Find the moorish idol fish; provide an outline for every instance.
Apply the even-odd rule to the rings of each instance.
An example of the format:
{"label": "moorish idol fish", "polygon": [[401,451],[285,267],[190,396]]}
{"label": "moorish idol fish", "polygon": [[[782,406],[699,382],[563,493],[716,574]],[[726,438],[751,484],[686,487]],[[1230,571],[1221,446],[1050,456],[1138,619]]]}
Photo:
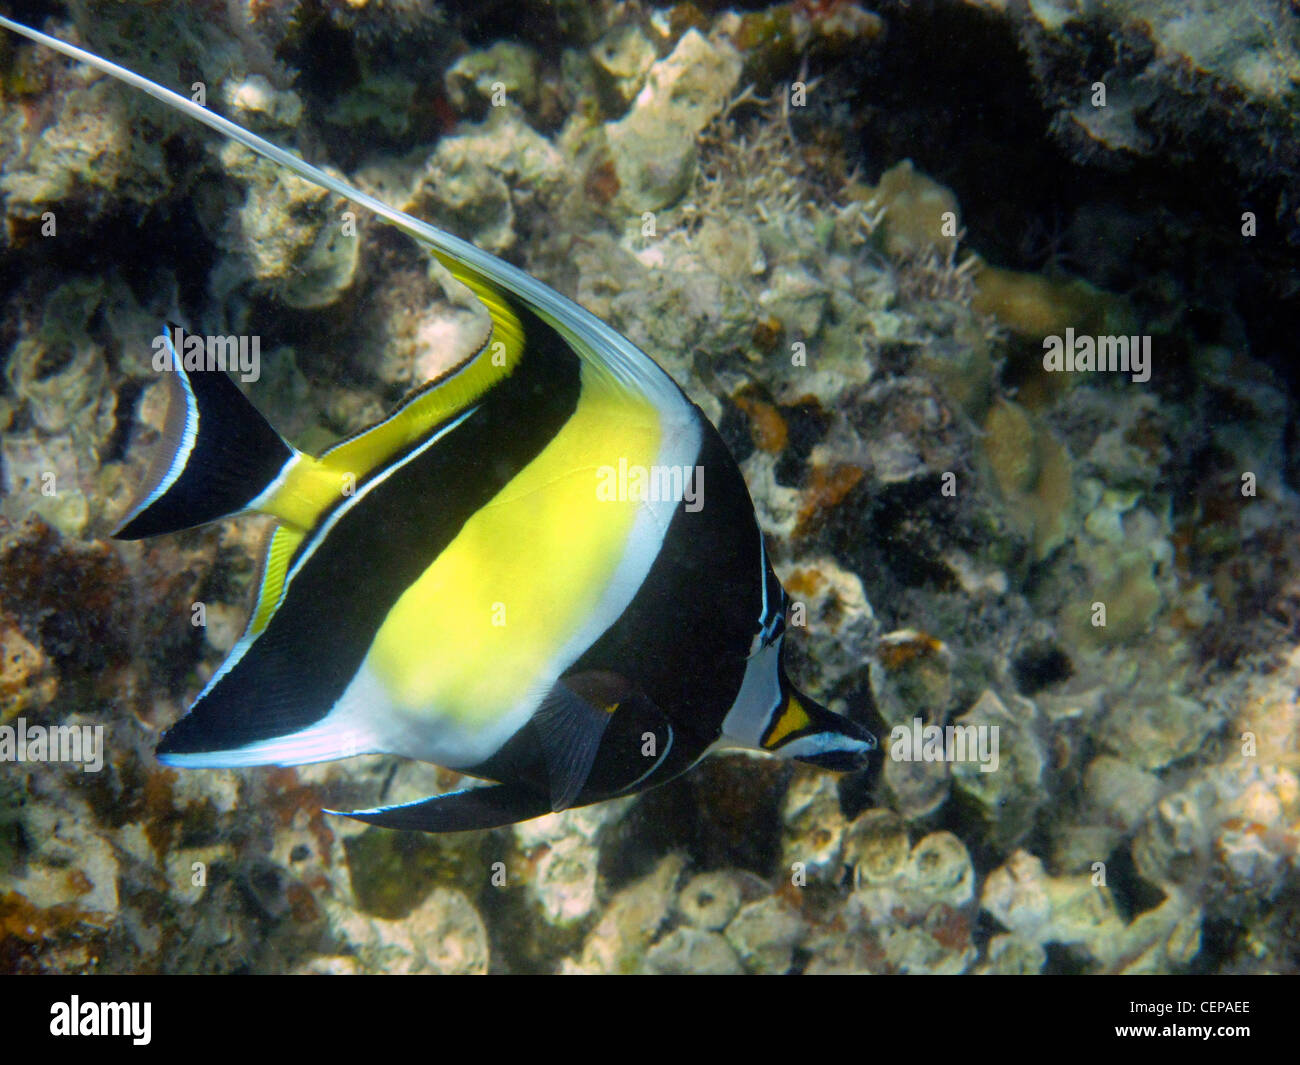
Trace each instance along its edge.
{"label": "moorish idol fish", "polygon": [[407,804],[351,812],[348,816],[390,827],[440,832],[498,826],[643,790],[672,780],[718,747],[749,748],[838,770],[861,768],[876,745],[871,733],[793,689],[782,662],[787,595],[773,573],[744,480],[717,431],[664,370],[611,327],[518,268],[372,197],[153,81],[2,16],[1,25],[133,85],[306,179],[369,209],[422,244],[484,302],[491,329],[477,353],[412,392],[383,420],[313,457],[286,444],[221,370],[189,357],[180,332],[162,334],[172,404],[147,488],[114,535],[130,540],[172,532],[240,513],[261,512],[279,519],[266,552],[253,614],[242,637],[181,720],[165,733],[156,750],[163,764],[188,768],[302,764],[379,751],[431,762],[492,783]]}

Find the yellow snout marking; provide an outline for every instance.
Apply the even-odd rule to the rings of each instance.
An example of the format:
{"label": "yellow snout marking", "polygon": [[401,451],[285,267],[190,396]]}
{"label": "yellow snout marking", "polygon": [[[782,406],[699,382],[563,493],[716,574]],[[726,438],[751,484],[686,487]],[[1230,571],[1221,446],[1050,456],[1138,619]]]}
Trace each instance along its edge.
{"label": "yellow snout marking", "polygon": [[812,722],[806,711],[797,698],[792,694],[789,698],[779,718],[764,743],[765,747],[770,750],[776,749],[785,738],[809,726]]}

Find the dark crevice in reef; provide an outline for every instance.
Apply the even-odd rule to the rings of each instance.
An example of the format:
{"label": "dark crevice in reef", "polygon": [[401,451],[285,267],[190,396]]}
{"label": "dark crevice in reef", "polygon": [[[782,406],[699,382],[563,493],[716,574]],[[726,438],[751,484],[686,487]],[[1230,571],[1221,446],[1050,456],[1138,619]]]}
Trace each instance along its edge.
{"label": "dark crevice in reef", "polygon": [[3,13],[17,21],[40,28],[46,19],[55,16],[62,18],[67,18],[67,4],[48,0],[12,0],[4,5]]}
{"label": "dark crevice in reef", "polygon": [[935,540],[939,529],[960,547],[968,547],[956,523],[950,521],[937,476],[920,478],[905,484],[878,484],[863,482],[851,490],[824,530],[824,540],[832,555],[847,568],[870,579],[874,597],[884,604],[879,611],[889,625],[901,624],[906,613],[889,605],[900,603],[906,588],[922,588],[941,592],[954,588],[956,581],[952,571],[941,561],[942,551]]}
{"label": "dark crevice in reef", "polygon": [[674,851],[687,854],[695,871],[731,868],[745,869],[763,878],[773,875],[780,852],[781,806],[793,767],[785,761],[758,762],[745,758],[718,758],[704,761],[681,778],[645,793],[603,840],[599,872],[613,890],[651,872],[661,857]]}
{"label": "dark crevice in reef", "polygon": [[[45,290],[44,276],[54,286],[71,277],[97,278],[115,273],[121,277],[141,306],[160,316],[193,313],[208,305],[208,278],[216,260],[216,248],[198,220],[190,200],[180,197],[160,202],[144,210],[131,203],[92,219],[79,217],[73,210],[57,212],[58,240],[40,236],[38,227],[17,245],[0,252],[0,303],[24,290],[33,294]],[[172,305],[173,280],[180,306]],[[13,341],[2,334],[5,354]]]}
{"label": "dark crevice in reef", "polygon": [[1021,694],[1032,697],[1040,691],[1062,682],[1072,676],[1073,668],[1068,655],[1054,644],[1034,644],[1024,648],[1018,652],[1012,663],[1013,674],[1017,687]]}
{"label": "dark crevice in reef", "polygon": [[555,42],[564,39],[565,35],[554,5],[519,4],[517,0],[479,0],[471,6],[458,11],[448,10],[449,17],[471,48],[483,48],[503,39],[512,39],[537,47],[543,55],[555,50]]}
{"label": "dark crevice in reef", "polygon": [[[51,277],[99,277],[115,272],[124,280],[139,304],[160,314],[199,310],[209,302],[208,284],[218,251],[200,221],[187,188],[177,188],[170,196],[147,207],[124,200],[111,201],[104,213],[91,217],[79,212],[75,203],[53,205],[57,239],[44,236],[40,217],[23,226],[13,223],[12,243],[0,252],[0,301],[48,271]],[[201,142],[177,135],[161,144],[171,173],[193,173],[204,157]],[[160,294],[171,291],[162,274],[175,278],[180,307],[159,305]]]}
{"label": "dark crevice in reef", "polygon": [[1247,936],[1247,930],[1235,920],[1207,916],[1201,926],[1201,949],[1192,961],[1191,970],[1193,974],[1219,973],[1224,959],[1239,956]]}
{"label": "dark crevice in reef", "polygon": [[[1209,140],[1172,145],[1157,159],[1140,159],[1124,153],[1095,150],[1083,161],[1054,136],[1053,116],[1043,104],[1030,57],[1020,46],[1008,19],[950,2],[884,2],[871,5],[888,20],[888,33],[877,47],[810,73],[823,78],[796,126],[809,138],[816,129],[836,128],[865,180],[875,183],[882,171],[904,158],[952,189],[960,202],[966,245],[997,265],[1023,270],[1062,270],[1110,290],[1130,294],[1141,311],[1159,312],[1173,282],[1181,309],[1229,308],[1243,325],[1253,354],[1269,363],[1294,390],[1300,382],[1300,366],[1290,355],[1293,337],[1300,331],[1300,272],[1283,226],[1268,217],[1284,175],[1264,175],[1255,189],[1246,188],[1239,172]],[[1108,33],[1087,26],[1087,70],[1079,72],[1081,86],[1135,62]],[[1249,209],[1258,213],[1258,236],[1241,236],[1241,214]]]}
{"label": "dark crevice in reef", "polygon": [[1085,975],[1089,970],[1088,963],[1078,950],[1071,946],[1055,943],[1047,943],[1045,947],[1047,961],[1042,971],[1043,975]]}
{"label": "dark crevice in reef", "polygon": [[[324,162],[350,173],[377,152],[401,154],[416,148],[428,148],[456,117],[445,101],[443,78],[449,55],[465,46],[461,34],[432,9],[417,20],[414,10],[384,23],[374,15],[352,26],[336,7],[329,8],[317,0],[307,0],[296,7],[293,24],[275,49],[275,59],[297,73],[293,86],[313,121],[299,124],[297,146],[310,161]],[[329,116],[355,90],[365,96],[371,78],[406,77],[414,92],[401,122],[393,128],[376,119],[345,122]]]}
{"label": "dark crevice in reef", "polygon": [[1126,839],[1109,856],[1105,862],[1106,884],[1110,889],[1117,911],[1124,922],[1128,923],[1136,917],[1160,905],[1166,898],[1165,891],[1141,876],[1132,857],[1130,842]]}
{"label": "dark crevice in reef", "polygon": [[353,33],[331,21],[319,3],[303,3],[297,14],[298,30],[277,49],[276,57],[298,72],[294,87],[315,114],[326,109],[341,95],[360,81],[362,73],[354,48]]}
{"label": "dark crevice in reef", "polygon": [[1051,218],[1066,200],[1072,167],[1048,139],[1049,114],[1036,101],[1032,76],[1005,22],[961,6],[937,10],[932,4],[889,10],[887,37],[872,53],[848,60],[842,69],[830,70],[818,88],[855,97],[849,150],[870,184],[903,157],[953,190],[961,206],[969,244],[990,259],[1014,268],[1029,269],[1042,265],[1032,247],[1025,247],[1026,217]]}

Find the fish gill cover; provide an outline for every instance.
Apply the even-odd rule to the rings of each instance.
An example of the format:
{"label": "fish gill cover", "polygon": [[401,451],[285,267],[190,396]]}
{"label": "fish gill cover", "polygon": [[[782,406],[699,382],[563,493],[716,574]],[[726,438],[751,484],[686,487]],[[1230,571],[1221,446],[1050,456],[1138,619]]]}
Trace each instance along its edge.
{"label": "fish gill cover", "polygon": [[[461,775],[415,760],[374,755],[296,767],[173,771],[153,751],[237,644],[255,606],[268,519],[240,518],[136,543],[109,540],[169,438],[167,387],[154,339],[178,315],[290,444],[313,455],[383,418],[407,392],[455,367],[482,345],[489,312],[420,247],[367,213],[102,75],[7,33],[0,40],[0,430],[0,969],[12,972],[657,972],[1088,973],[1295,972],[1300,802],[1300,574],[1292,339],[1300,326],[1297,14],[1283,5],[1129,1],[1107,5],[878,2],[458,5],[392,0],[139,5],[82,0],[6,6],[4,13],[151,77],[400,209],[506,259],[589,309],[664,366],[720,432],[747,482],[770,562],[789,596],[785,641],[793,681],[879,738],[874,763],[844,775],[765,756],[719,753],[659,789],[491,830],[436,836],[368,826],[321,812],[398,804],[462,786]],[[366,561],[336,576],[364,596]],[[682,677],[704,677],[712,663],[684,659]]]}

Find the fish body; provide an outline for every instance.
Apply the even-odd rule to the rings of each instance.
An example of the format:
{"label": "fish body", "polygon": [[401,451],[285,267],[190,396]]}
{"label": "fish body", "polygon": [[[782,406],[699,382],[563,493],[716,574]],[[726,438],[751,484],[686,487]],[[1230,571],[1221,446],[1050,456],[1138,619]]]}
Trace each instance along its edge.
{"label": "fish body", "polygon": [[511,265],[376,200],[167,89],[96,56],[1,17],[0,24],[120,78],[316,183],[368,207],[422,243],[487,305],[492,328],[475,354],[412,393],[385,419],[313,458],[286,443],[221,370],[188,357],[183,330],[170,325],[161,338],[172,393],[163,443],[143,494],[115,534],[124,540],[162,534],[231,515],[259,511],[276,517],[248,629],[189,710],[158,744],[160,761],[186,768],[300,764],[380,751],[432,762],[496,783],[400,806],[349,813],[372,823],[434,832],[489,827],[639,791],[672,780],[717,747],[737,745],[844,770],[861,766],[876,743],[867,731],[793,690],[782,663],[786,595],[771,568],[743,476],[711,422],[655,362],[587,311]]}

